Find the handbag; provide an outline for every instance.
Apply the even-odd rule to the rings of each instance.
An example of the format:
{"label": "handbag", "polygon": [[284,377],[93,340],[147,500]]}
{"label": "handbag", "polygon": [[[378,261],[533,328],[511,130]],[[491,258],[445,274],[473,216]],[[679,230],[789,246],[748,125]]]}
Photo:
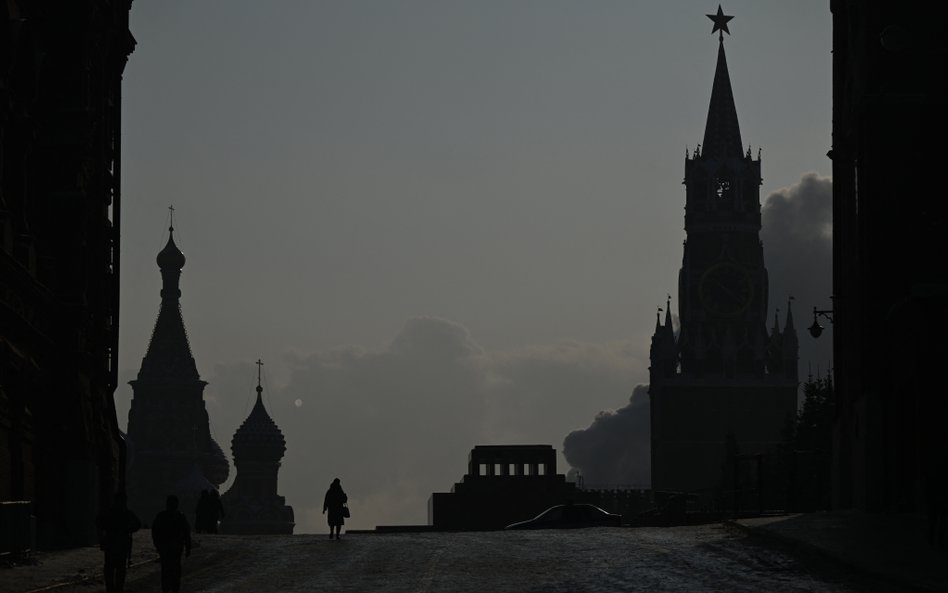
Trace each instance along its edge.
{"label": "handbag", "polygon": [[342,515],[345,519],[350,517],[350,511],[347,505],[345,503],[342,508]]}

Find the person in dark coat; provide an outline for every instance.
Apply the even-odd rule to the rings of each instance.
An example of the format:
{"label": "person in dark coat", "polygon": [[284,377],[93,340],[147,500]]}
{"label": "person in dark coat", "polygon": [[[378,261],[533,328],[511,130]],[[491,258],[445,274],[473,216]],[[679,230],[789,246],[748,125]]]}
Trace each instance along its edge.
{"label": "person in dark coat", "polygon": [[160,556],[162,593],[179,593],[181,578],[181,555],[189,556],[191,551],[190,525],[184,515],[178,511],[179,502],[177,496],[169,495],[166,500],[166,510],[159,512],[155,517],[152,524],[152,540]]}
{"label": "person in dark coat", "polygon": [[195,509],[195,522],[194,527],[195,533],[201,534],[209,532],[210,498],[209,494],[207,490],[202,489]]}
{"label": "person in dark coat", "polygon": [[339,540],[341,527],[344,523],[344,519],[347,513],[347,496],[341,486],[339,478],[335,478],[326,493],[324,500],[323,514],[328,513],[328,523],[330,530],[329,538],[332,539],[335,530],[335,538]]}
{"label": "person in dark coat", "polygon": [[125,579],[132,541],[132,533],[138,530],[141,526],[140,519],[131,511],[127,509],[125,493],[117,493],[109,509],[99,514],[96,521],[99,534],[100,547],[104,553],[104,579],[107,593],[123,593]]}
{"label": "person in dark coat", "polygon": [[218,523],[224,516],[224,511],[219,493],[215,490],[211,490],[209,494],[209,498],[207,510],[207,520],[206,529],[208,533],[218,533]]}

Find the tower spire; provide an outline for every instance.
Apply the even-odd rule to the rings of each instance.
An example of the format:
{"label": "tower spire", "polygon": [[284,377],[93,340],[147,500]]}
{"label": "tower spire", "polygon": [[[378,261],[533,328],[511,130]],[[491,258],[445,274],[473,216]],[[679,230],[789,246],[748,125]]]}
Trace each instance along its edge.
{"label": "tower spire", "polygon": [[[181,289],[179,285],[181,272],[187,260],[173,240],[173,221],[169,228],[169,236],[165,247],[157,254],[156,261],[162,277],[161,302],[159,312],[148,348],[139,375],[139,379],[163,376],[173,376],[179,379],[200,380],[191,351],[180,308]],[[173,217],[173,206],[168,209]]]}
{"label": "tower spire", "polygon": [[787,315],[785,325],[784,333],[795,333],[795,328],[793,319],[792,308],[792,301],[796,299],[792,296],[788,297]]}
{"label": "tower spire", "polygon": [[261,373],[263,364],[261,359],[258,359],[255,364],[258,366],[258,384],[256,388],[257,398],[257,402],[260,403],[262,399],[262,393],[263,389],[261,383]]}
{"label": "tower spire", "polygon": [[702,155],[711,158],[742,157],[743,147],[731,86],[723,43],[723,32],[730,34],[727,23],[734,16],[725,16],[719,4],[717,14],[708,16],[714,23],[712,33],[719,32],[719,45],[717,61],[704,137]]}

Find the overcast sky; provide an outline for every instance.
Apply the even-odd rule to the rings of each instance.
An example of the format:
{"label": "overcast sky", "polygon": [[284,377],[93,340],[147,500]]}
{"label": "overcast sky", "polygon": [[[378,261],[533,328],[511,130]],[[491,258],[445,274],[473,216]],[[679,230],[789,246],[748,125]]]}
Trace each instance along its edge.
{"label": "overcast sky", "polygon": [[[182,308],[218,442],[229,452],[232,433],[250,410],[258,356],[266,363],[268,407],[288,439],[280,489],[297,511],[300,532],[324,529],[317,507],[330,480],[338,474],[354,498],[353,525],[424,522],[426,496],[461,479],[470,447],[487,441],[561,444],[568,432],[590,425],[597,412],[626,406],[636,384],[647,382],[647,354],[656,306],[675,293],[682,254],[684,153],[702,139],[718,45],[705,14],[716,12],[717,2],[514,0],[345,1],[283,0],[278,3],[171,0],[133,3],[131,29],[138,43],[126,69],[124,86],[121,344],[120,365],[125,381],[137,373],[158,311],[160,279],[154,258],[167,239],[167,206],[175,204],[175,239],[188,258],[181,280]],[[792,198],[828,192],[831,105],[831,18],[827,1],[731,1],[722,7],[734,17],[725,44],[743,140],[763,153],[762,199],[778,194],[773,211],[793,214],[794,228],[773,235],[811,241],[806,227],[828,223],[828,204]],[[807,324],[815,288],[788,288],[795,278],[775,278],[765,249],[773,283],[771,310],[797,291],[798,330]],[[800,363],[826,366],[829,339],[824,350],[807,345]],[[132,390],[123,384],[116,398],[123,427]]]}

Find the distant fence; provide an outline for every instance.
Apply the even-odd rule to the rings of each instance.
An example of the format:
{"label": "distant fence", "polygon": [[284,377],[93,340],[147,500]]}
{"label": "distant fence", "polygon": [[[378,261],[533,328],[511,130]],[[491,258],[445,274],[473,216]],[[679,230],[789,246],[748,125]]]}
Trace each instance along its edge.
{"label": "distant fence", "polygon": [[736,455],[729,457],[722,469],[721,487],[699,491],[679,492],[654,491],[645,486],[630,484],[585,484],[581,479],[576,481],[580,494],[577,501],[594,504],[610,512],[623,515],[627,522],[646,512],[668,516],[700,515],[715,516],[731,516],[786,511],[795,512],[829,509],[831,481],[829,452],[814,450],[784,450],[762,454]]}

